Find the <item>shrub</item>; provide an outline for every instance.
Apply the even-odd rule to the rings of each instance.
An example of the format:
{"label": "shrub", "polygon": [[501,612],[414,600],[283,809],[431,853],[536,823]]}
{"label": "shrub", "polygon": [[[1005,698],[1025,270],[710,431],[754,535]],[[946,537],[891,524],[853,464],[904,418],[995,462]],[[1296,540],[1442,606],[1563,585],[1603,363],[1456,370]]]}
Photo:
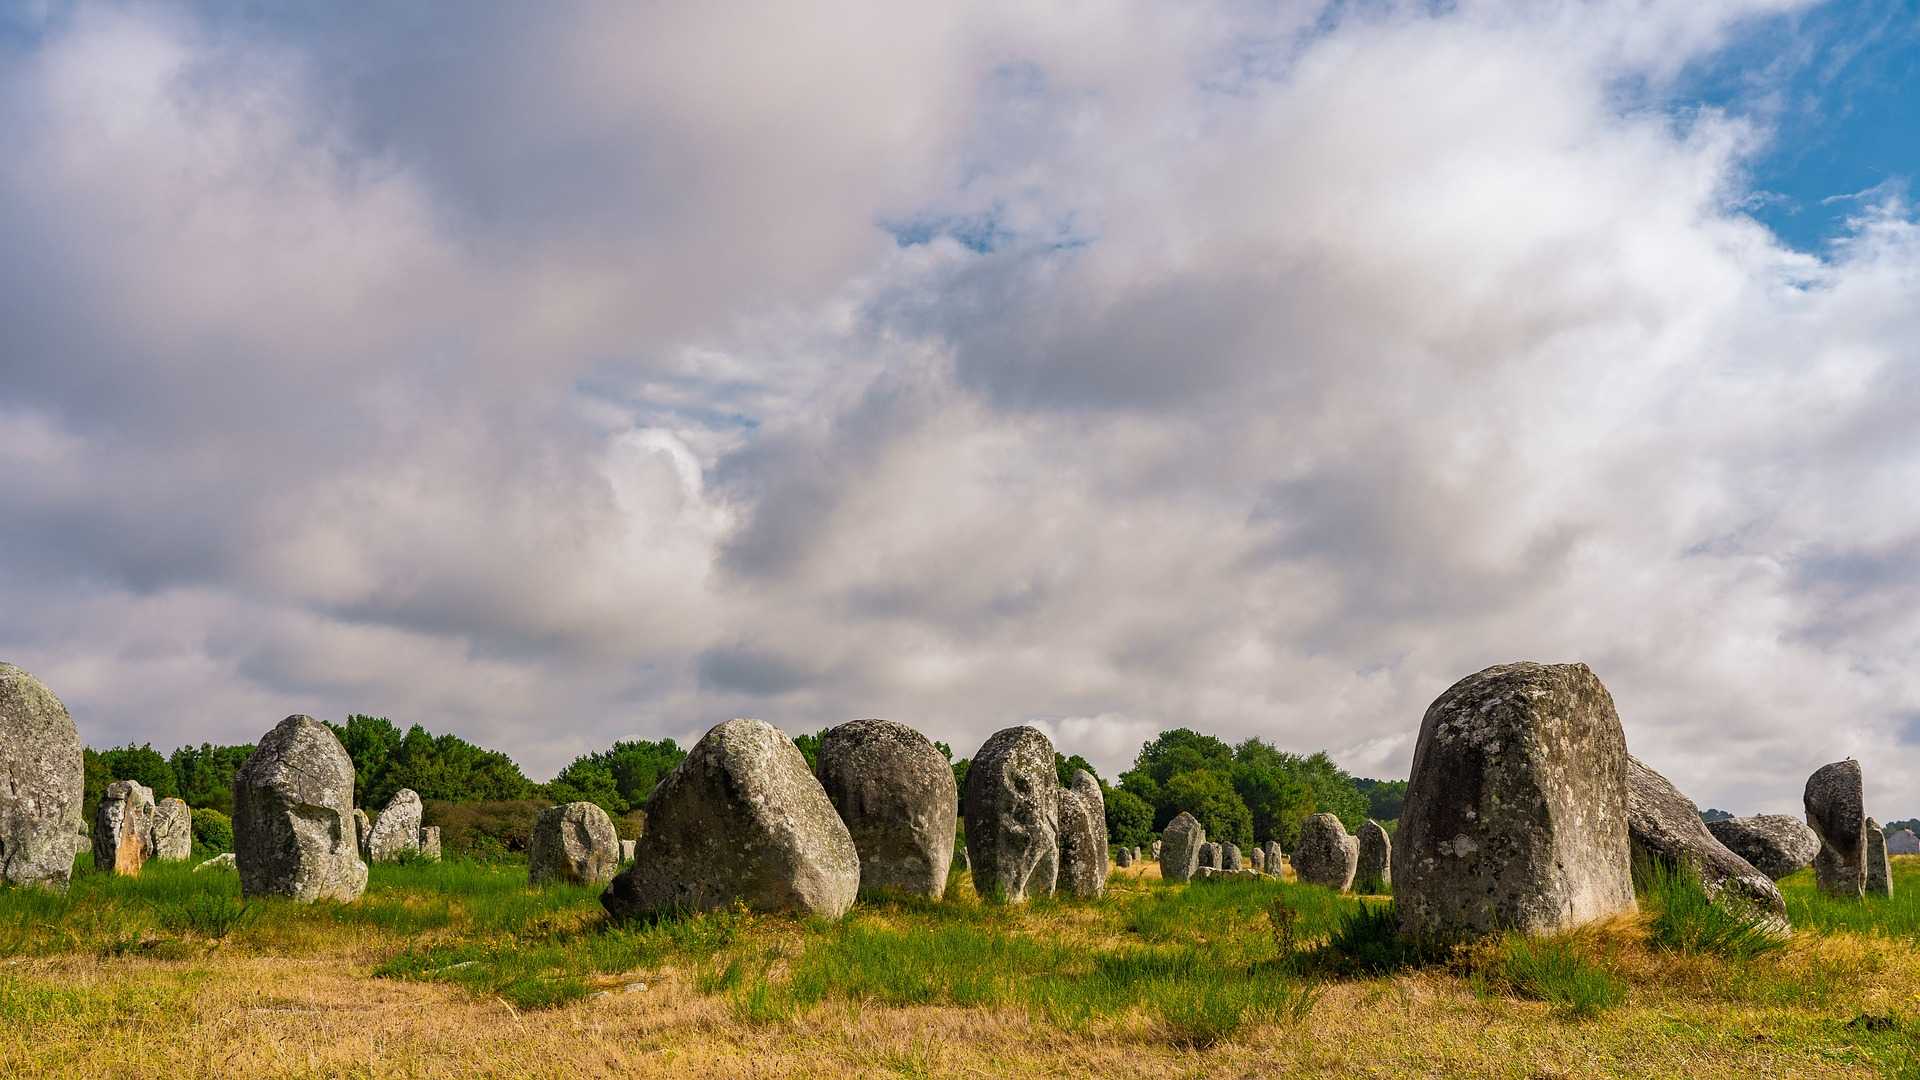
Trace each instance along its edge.
{"label": "shrub", "polygon": [[498,860],[525,856],[535,818],[549,804],[540,800],[528,799],[454,803],[440,800],[424,801],[423,824],[440,827],[443,854],[447,856],[486,860]]}
{"label": "shrub", "polygon": [[204,808],[192,810],[191,823],[194,844],[216,853],[232,851],[234,842],[233,822],[228,815],[216,809]]}

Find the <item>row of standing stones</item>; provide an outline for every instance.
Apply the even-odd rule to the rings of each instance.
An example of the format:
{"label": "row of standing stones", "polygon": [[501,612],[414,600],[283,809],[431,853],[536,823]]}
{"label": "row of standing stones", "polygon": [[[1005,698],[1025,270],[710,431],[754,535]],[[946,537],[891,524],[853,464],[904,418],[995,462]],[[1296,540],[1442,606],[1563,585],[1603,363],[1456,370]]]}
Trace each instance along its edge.
{"label": "row of standing stones", "polygon": [[[1631,867],[1636,857],[1689,867],[1712,895],[1732,894],[1784,925],[1784,905],[1773,880],[1813,862],[1822,889],[1844,897],[1891,891],[1887,847],[1876,824],[1864,816],[1860,765],[1851,759],[1820,768],[1805,787],[1806,825],[1774,814],[1703,825],[1695,803],[1630,754],[1609,692],[1586,666],[1519,663],[1492,667],[1455,683],[1424,716],[1396,846],[1375,821],[1351,836],[1331,813],[1309,817],[1290,860],[1299,879],[1334,889],[1376,891],[1392,882],[1404,932],[1455,938],[1507,930],[1544,933],[1635,909]],[[553,807],[540,815],[530,842],[530,878],[608,884],[601,901],[615,917],[731,906],[840,917],[863,888],[941,897],[953,859],[968,859],[980,895],[1009,903],[1059,891],[1090,898],[1103,892],[1110,862],[1099,783],[1083,770],[1061,788],[1050,739],[1030,726],[998,731],[976,753],[962,793],[944,759],[924,736],[891,720],[856,720],[827,732],[815,774],[787,736],[760,720],[735,719],[712,728],[647,801],[648,828],[638,841],[620,841],[605,813],[588,802]],[[352,901],[365,889],[368,861],[438,852],[437,830],[421,827],[418,795],[403,790],[373,823],[352,806],[353,766],[331,731],[308,716],[291,716],[266,735],[235,777],[235,864],[247,894]],[[0,800],[0,880],[64,885],[79,832],[80,742],[64,706],[24,670],[0,664],[0,760],[7,782]],[[130,781],[111,784],[94,829],[97,864],[119,868],[190,841],[183,813]],[[1209,844],[1198,821],[1183,811],[1169,825],[1153,851],[1169,881],[1279,871],[1285,856],[1275,842],[1243,855],[1235,844]],[[956,814],[965,818],[970,851],[954,852]],[[1128,866],[1142,855],[1125,848],[1116,861]]]}

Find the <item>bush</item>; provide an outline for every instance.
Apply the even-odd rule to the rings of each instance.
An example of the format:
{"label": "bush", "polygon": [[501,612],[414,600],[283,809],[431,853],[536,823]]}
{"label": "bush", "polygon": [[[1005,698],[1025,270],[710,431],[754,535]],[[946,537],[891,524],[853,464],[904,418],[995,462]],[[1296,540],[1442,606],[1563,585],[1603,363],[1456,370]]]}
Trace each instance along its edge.
{"label": "bush", "polygon": [[528,799],[454,803],[440,800],[428,800],[423,803],[423,824],[440,827],[443,856],[490,861],[525,857],[535,818],[549,804],[541,800]]}
{"label": "bush", "polygon": [[216,809],[207,808],[192,810],[191,825],[195,845],[215,853],[233,851],[234,837],[232,821],[228,815]]}

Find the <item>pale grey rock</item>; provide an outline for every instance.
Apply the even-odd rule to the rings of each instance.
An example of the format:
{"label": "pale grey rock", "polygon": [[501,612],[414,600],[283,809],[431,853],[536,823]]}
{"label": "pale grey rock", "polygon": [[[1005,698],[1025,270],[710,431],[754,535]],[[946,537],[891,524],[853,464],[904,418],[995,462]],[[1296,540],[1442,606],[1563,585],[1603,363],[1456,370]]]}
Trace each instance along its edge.
{"label": "pale grey rock", "polygon": [[1820,850],[1820,838],[1804,821],[1785,815],[1756,815],[1711,822],[1706,826],[1710,833],[1731,851],[1771,879],[1777,881],[1810,865]]}
{"label": "pale grey rock", "polygon": [[1260,872],[1265,872],[1265,857],[1263,849],[1257,845],[1249,850],[1247,856],[1249,867],[1254,870]]}
{"label": "pale grey rock", "polygon": [[1320,885],[1343,892],[1352,887],[1357,867],[1359,844],[1358,839],[1349,834],[1336,816],[1322,811],[1311,816],[1302,824],[1301,831],[1292,859],[1296,875],[1301,882]]}
{"label": "pale grey rock", "polygon": [[83,748],[73,721],[62,702],[32,675],[11,663],[0,663],[0,883],[64,890],[69,884],[76,854],[86,846],[82,801],[84,786]]}
{"label": "pale grey rock", "polygon": [[426,860],[436,862],[442,859],[441,832],[440,826],[423,826],[418,830],[417,849],[421,857]]}
{"label": "pale grey rock", "polygon": [[234,788],[235,854],[243,895],[282,895],[303,902],[322,900],[353,901],[365,891],[368,870],[358,853],[353,822],[354,766],[332,731],[311,716],[295,715],[288,717],[264,736],[236,774]]}
{"label": "pale grey rock", "polygon": [[1830,895],[1858,898],[1864,895],[1866,880],[1866,849],[1863,781],[1859,762],[1851,759],[1822,766],[1811,775],[1805,787],[1803,801],[1808,823],[1822,843],[1813,861],[1818,886]]}
{"label": "pale grey rock", "polygon": [[884,719],[854,720],[829,730],[819,743],[818,779],[850,834],[860,858],[860,889],[896,892],[938,899],[944,895],[953,858],[958,794],[951,765],[926,737],[908,726]]}
{"label": "pale grey rock", "polygon": [[1605,685],[1583,664],[1516,663],[1489,668],[1460,680],[1429,707],[1423,719],[1392,861],[1396,905],[1404,932],[1445,940],[1510,930],[1540,935],[1636,909],[1627,830],[1626,747],[1617,712]]}
{"label": "pale grey rock", "polygon": [[1160,860],[1162,849],[1162,841],[1157,839],[1152,842],[1151,849],[1152,858],[1156,861]]}
{"label": "pale grey rock", "polygon": [[1237,845],[1231,842],[1224,842],[1220,847],[1219,868],[1228,871],[1237,871],[1243,868],[1242,854]]}
{"label": "pale grey rock", "polygon": [[1281,876],[1284,863],[1284,856],[1280,843],[1275,840],[1269,840],[1264,847],[1264,861],[1266,872],[1274,876]]}
{"label": "pale grey rock", "polygon": [[208,869],[232,871],[237,868],[236,854],[232,852],[226,852],[210,858],[195,866],[192,872],[197,873]]}
{"label": "pale grey rock", "polygon": [[646,803],[646,829],[636,844],[634,864],[618,875],[601,900],[615,918],[673,911],[712,910],[740,902],[755,912],[789,912],[839,919],[852,906],[861,885],[861,862],[851,834],[791,738],[760,720],[734,719],[712,728],[655,790]]}
{"label": "pale grey rock", "polygon": [[1379,894],[1390,890],[1392,848],[1391,839],[1381,824],[1369,818],[1361,827],[1357,836],[1358,852],[1354,886],[1355,891],[1367,894]]}
{"label": "pale grey rock", "polygon": [[1189,813],[1182,811],[1168,824],[1160,840],[1154,842],[1156,857],[1160,864],[1163,879],[1176,882],[1187,882],[1200,867],[1200,856],[1207,843],[1204,827]]}
{"label": "pale grey rock", "polygon": [[136,877],[152,855],[151,844],[156,806],[152,790],[134,781],[122,780],[109,783],[96,813],[92,841],[95,869]]}
{"label": "pale grey rock", "polygon": [[617,832],[610,817],[596,803],[577,801],[548,808],[537,815],[529,843],[529,881],[536,885],[552,882],[589,885],[612,881],[618,865],[619,847]]}
{"label": "pale grey rock", "polygon": [[1865,894],[1891,898],[1893,892],[1891,869],[1885,835],[1880,824],[1870,817],[1865,820]]}
{"label": "pale grey rock", "polygon": [[191,810],[184,800],[170,796],[155,804],[149,846],[154,860],[181,861],[189,859],[192,853]]}
{"label": "pale grey rock", "polygon": [[420,797],[413,789],[403,788],[396,792],[374,822],[367,843],[368,856],[373,862],[396,861],[418,852],[423,806]]}
{"label": "pale grey rock", "polygon": [[1097,779],[1088,770],[1076,770],[1070,788],[1078,793],[1086,804],[1091,818],[1091,826],[1097,849],[1097,863],[1104,884],[1109,857],[1109,843],[1107,831],[1104,796]]}
{"label": "pale grey rock", "polygon": [[1886,835],[1886,847],[1889,855],[1907,855],[1920,854],[1920,837],[1911,829],[1900,829]]}
{"label": "pale grey rock", "polygon": [[1657,861],[1671,867],[1690,866],[1708,896],[1717,899],[1728,893],[1742,904],[1784,926],[1786,918],[1784,900],[1771,879],[1721,843],[1703,823],[1697,806],[1660,774],[1630,755],[1628,759],[1629,831],[1631,851],[1636,860]]}
{"label": "pale grey rock", "polygon": [[354,808],[353,816],[356,849],[363,861],[372,862],[372,857],[370,843],[373,823],[363,808]]}
{"label": "pale grey rock", "polygon": [[976,754],[969,769],[962,803],[976,889],[983,898],[1011,903],[1023,902],[1030,897],[1051,895],[1058,876],[1059,788],[1051,741],[1037,729],[1023,726],[1005,729],[992,735]]}
{"label": "pale grey rock", "polygon": [[1058,889],[1080,899],[1096,899],[1103,894],[1107,875],[1104,824],[1096,819],[1083,794],[1075,789],[1062,789],[1059,794],[1058,823],[1060,842]]}
{"label": "pale grey rock", "polygon": [[622,864],[631,863],[634,859],[637,842],[636,840],[620,840],[620,856]]}

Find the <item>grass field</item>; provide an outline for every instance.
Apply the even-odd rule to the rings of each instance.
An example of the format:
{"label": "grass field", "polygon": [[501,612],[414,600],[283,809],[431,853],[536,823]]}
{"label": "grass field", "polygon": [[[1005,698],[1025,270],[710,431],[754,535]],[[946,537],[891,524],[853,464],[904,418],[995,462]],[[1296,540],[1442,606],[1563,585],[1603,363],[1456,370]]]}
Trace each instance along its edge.
{"label": "grass field", "polygon": [[593,889],[528,889],[523,866],[377,865],[360,903],[306,907],[240,898],[235,876],[159,863],[137,879],[80,873],[68,894],[0,890],[0,1076],[426,1076],[1420,1076],[1583,1077],[1920,1076],[1920,857],[1896,859],[1896,897],[1848,905],[1819,898],[1805,872],[1782,883],[1797,930],[1789,941],[1758,941],[1678,888],[1655,888],[1642,915],[1547,940],[1496,940],[1472,949],[1422,954],[1394,942],[1387,898],[1353,898],[1276,880],[1166,885],[1151,865],[1116,872],[1101,902],[1046,901],[1011,909],[980,905],[963,873],[944,902],[869,900],[839,924],[727,912],[642,925],[607,926]]}

